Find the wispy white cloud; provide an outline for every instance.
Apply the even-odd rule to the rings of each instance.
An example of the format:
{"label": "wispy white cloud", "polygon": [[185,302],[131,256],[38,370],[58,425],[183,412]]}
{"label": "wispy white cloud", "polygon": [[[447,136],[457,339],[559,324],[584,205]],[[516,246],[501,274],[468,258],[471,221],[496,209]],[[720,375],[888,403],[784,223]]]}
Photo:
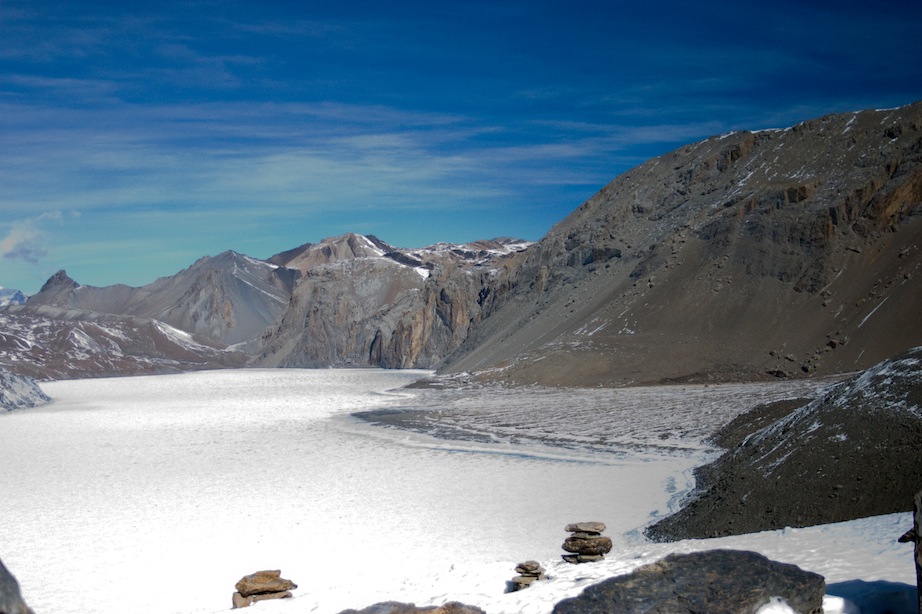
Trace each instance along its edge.
{"label": "wispy white cloud", "polygon": [[50,223],[60,223],[65,216],[59,211],[51,211],[29,218],[18,220],[12,223],[8,232],[0,241],[0,256],[8,260],[20,260],[34,265],[47,255],[45,227]]}
{"label": "wispy white cloud", "polygon": [[[466,205],[512,195],[517,188],[507,184],[507,178],[527,172],[521,165],[532,165],[533,182],[547,179],[547,159],[595,155],[593,142],[509,145],[515,136],[459,116],[410,112],[378,106],[326,104],[314,105],[202,105],[151,107],[117,107],[106,113],[78,109],[61,111],[6,105],[7,117],[18,117],[17,127],[0,119],[0,127],[8,128],[5,152],[0,152],[0,178],[8,188],[0,197],[0,210],[14,211],[32,199],[33,207],[90,209],[183,204],[207,207],[212,203],[224,207],[239,205],[285,206],[298,204],[322,209],[354,206],[363,208]],[[488,134],[488,143],[478,140]]]}

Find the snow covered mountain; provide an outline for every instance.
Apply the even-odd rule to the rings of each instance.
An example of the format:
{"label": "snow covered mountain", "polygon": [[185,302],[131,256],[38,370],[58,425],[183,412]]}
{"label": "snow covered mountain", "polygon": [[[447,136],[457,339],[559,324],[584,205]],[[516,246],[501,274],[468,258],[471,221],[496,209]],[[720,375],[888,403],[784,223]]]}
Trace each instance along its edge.
{"label": "snow covered mountain", "polygon": [[253,340],[284,311],[291,289],[297,277],[296,272],[228,250],[214,257],[202,257],[186,270],[138,288],[121,285],[102,287],[83,286],[73,280],[62,270],[55,274],[26,304],[30,307],[44,305],[62,308],[156,319],[178,329],[229,345]]}
{"label": "snow covered mountain", "polygon": [[45,305],[29,306],[10,306],[0,312],[0,366],[12,372],[42,380],[142,374],[154,374],[201,369],[212,369],[244,366],[247,358],[243,353],[215,346],[214,342],[178,329],[154,319],[54,307]]}
{"label": "snow covered mountain", "polygon": [[26,303],[27,298],[21,291],[17,290],[0,287],[0,307],[11,305],[18,305]]}

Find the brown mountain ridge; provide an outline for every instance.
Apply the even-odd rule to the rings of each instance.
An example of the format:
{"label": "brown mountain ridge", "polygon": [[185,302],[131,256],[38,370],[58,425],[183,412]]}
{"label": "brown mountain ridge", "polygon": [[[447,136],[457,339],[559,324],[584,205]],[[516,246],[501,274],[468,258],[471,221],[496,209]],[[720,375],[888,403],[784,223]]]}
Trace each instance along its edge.
{"label": "brown mountain ridge", "polygon": [[827,374],[859,370],[922,342],[922,286],[918,282],[922,228],[922,102],[897,109],[832,115],[782,130],[733,133],[689,145],[652,160],[620,176],[557,225],[525,254],[502,282],[508,290],[482,324],[442,369],[447,372],[472,371],[515,382],[566,385],[616,385],[664,381],[704,381]]}

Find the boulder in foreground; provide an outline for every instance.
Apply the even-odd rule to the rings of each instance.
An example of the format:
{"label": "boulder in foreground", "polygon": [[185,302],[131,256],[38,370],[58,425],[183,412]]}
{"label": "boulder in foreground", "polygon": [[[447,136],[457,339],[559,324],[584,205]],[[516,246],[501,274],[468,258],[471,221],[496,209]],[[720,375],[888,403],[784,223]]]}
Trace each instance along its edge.
{"label": "boulder in foreground", "polygon": [[825,583],[823,576],[802,570],[796,566],[772,561],[762,555],[750,551],[715,550],[688,554],[674,554],[654,563],[642,567],[629,574],[612,578],[586,588],[581,595],[558,602],[552,614],[751,614],[779,596],[793,609],[804,614],[821,614]]}
{"label": "boulder in foreground", "polygon": [[281,570],[265,570],[252,573],[240,579],[235,585],[236,591],[232,597],[233,609],[247,607],[258,601],[273,599],[283,599],[292,597],[291,589],[297,588],[296,584],[290,580],[281,577]]}

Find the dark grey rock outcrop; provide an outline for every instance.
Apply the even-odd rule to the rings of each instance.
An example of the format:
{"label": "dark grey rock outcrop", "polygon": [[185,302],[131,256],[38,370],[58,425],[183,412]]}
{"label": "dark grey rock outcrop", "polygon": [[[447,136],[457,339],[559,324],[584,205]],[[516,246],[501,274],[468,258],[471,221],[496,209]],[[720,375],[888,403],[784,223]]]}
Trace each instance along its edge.
{"label": "dark grey rock outcrop", "polygon": [[585,589],[581,595],[559,602],[552,611],[556,614],[753,614],[773,598],[780,597],[794,610],[803,614],[821,614],[825,583],[824,577],[791,565],[772,561],[757,553],[745,551],[715,550],[688,554],[673,554],[655,563],[642,567],[627,575],[615,577]]}
{"label": "dark grey rock outcrop", "polygon": [[21,595],[18,582],[0,560],[0,614],[34,614],[32,610],[27,606]]}
{"label": "dark grey rock outcrop", "polygon": [[718,435],[718,441],[737,444],[714,462],[696,470],[696,488],[679,511],[646,529],[647,536],[662,541],[751,533],[765,530],[808,526],[903,511],[911,511],[913,498],[922,483],[922,464],[918,463],[922,434],[922,347],[881,363],[827,390],[824,394],[743,438],[734,422]]}
{"label": "dark grey rock outcrop", "polygon": [[546,570],[537,561],[529,560],[520,563],[516,565],[515,570],[517,574],[511,581],[506,584],[508,588],[507,592],[513,592],[527,588],[536,582],[546,579]]}

